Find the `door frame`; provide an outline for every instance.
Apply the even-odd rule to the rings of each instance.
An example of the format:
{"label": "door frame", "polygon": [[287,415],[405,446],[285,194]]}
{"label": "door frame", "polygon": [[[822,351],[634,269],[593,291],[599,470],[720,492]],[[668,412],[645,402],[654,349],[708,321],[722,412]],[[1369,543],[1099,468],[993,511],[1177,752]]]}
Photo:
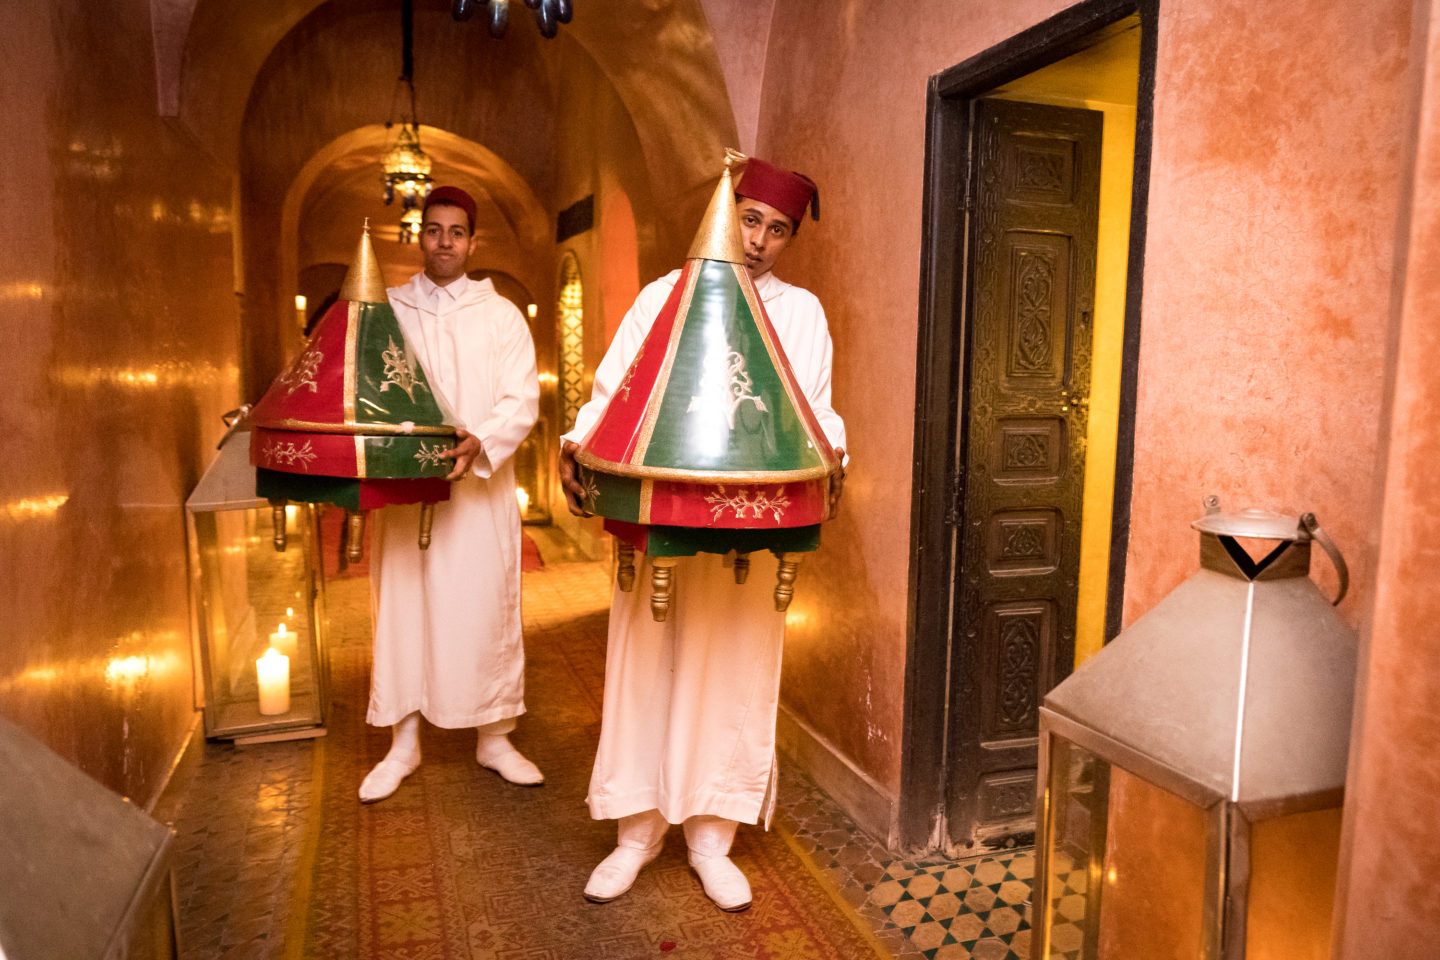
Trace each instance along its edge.
{"label": "door frame", "polygon": [[952,655],[952,589],[960,570],[956,532],[964,522],[963,449],[960,442],[961,413],[955,400],[968,390],[966,265],[969,257],[965,190],[970,180],[970,102],[985,93],[1086,47],[1095,32],[1136,13],[1140,15],[1141,42],[1113,507],[1106,605],[1106,639],[1113,638],[1120,628],[1133,473],[1134,429],[1159,5],[1161,0],[1085,0],[929,79],[928,88],[918,332],[902,762],[897,834],[903,850],[931,850],[943,847]]}

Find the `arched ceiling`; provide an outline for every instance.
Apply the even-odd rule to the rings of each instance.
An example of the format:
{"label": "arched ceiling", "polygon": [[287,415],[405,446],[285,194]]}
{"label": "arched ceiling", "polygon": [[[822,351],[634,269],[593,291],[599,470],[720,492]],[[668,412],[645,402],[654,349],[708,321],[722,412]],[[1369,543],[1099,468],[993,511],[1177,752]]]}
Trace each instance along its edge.
{"label": "arched ceiling", "polygon": [[[284,224],[294,223],[297,244],[295,270],[303,270],[318,263],[348,263],[353,254],[364,218],[369,218],[376,251],[389,284],[397,284],[422,267],[418,245],[399,243],[400,204],[384,205],[376,157],[392,142],[395,134],[376,123],[348,133],[320,150],[297,176],[285,204]],[[435,163],[432,173],[438,181],[463,188],[478,201],[475,231],[481,245],[471,262],[471,268],[501,270],[529,284],[544,283],[545,275],[530,276],[542,262],[550,238],[548,213],[518,173],[484,147],[446,132],[421,126],[422,144]]]}
{"label": "arched ceiling", "polygon": [[[633,118],[657,196],[684,197],[711,182],[724,146],[737,143],[736,125],[715,43],[700,0],[582,0],[558,41],[541,41],[523,6],[516,10],[508,37],[498,42],[487,37],[479,17],[465,24],[450,22],[475,57],[512,56],[513,49],[522,46],[531,69],[550,70],[567,41],[579,44],[614,86]],[[160,104],[174,103],[179,117],[222,162],[232,163],[239,154],[242,123],[255,82],[277,45],[295,29],[327,30],[354,16],[393,15],[398,49],[399,3],[391,0],[158,0],[152,4],[157,41]],[[449,0],[416,0],[416,17],[440,14],[449,19]],[[184,35],[183,57],[176,52]]]}

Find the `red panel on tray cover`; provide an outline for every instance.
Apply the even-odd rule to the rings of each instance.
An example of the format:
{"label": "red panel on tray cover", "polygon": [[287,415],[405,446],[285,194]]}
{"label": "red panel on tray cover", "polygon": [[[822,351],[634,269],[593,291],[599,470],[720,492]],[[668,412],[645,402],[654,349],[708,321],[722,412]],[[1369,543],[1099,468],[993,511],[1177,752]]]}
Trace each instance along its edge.
{"label": "red panel on tray cover", "polygon": [[349,323],[347,316],[351,303],[340,299],[333,305],[318,324],[306,347],[286,371],[281,374],[251,414],[252,421],[261,424],[293,419],[329,424],[344,424],[344,381],[346,340]]}
{"label": "red panel on tray cover", "polygon": [[359,510],[369,510],[389,505],[445,502],[450,498],[450,482],[440,478],[382,479],[356,481],[360,484]]}
{"label": "red panel on tray cover", "polygon": [[723,483],[695,484],[660,481],[654,483],[650,505],[649,522],[657,525],[720,529],[755,529],[806,526],[817,524],[826,518],[828,511],[826,491],[827,481],[823,479],[779,484],[745,484]]}
{"label": "red panel on tray cover", "polygon": [[[613,410],[621,415],[602,416],[582,444],[596,456],[617,463],[627,463],[635,448],[646,419],[644,408],[651,396],[667,354],[672,330],[677,318],[679,304],[691,273],[698,268],[698,261],[687,261],[675,285],[642,344],[640,352],[632,362],[626,378],[608,401],[606,412]],[[625,408],[632,405],[638,408],[632,411]]]}
{"label": "red panel on tray cover", "polygon": [[318,476],[345,477],[358,477],[361,472],[357,463],[356,436],[346,434],[290,431],[256,428],[252,435],[251,461],[257,466],[278,471]]}

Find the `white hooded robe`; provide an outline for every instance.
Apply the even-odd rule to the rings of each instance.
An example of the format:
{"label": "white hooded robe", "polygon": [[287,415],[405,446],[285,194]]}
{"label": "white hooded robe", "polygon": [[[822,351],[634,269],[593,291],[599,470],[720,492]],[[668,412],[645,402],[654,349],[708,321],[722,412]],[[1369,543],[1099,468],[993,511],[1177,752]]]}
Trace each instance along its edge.
{"label": "white hooded robe", "polygon": [[[705,554],[679,559],[674,569],[672,607],[665,623],[654,622],[649,605],[650,562],[637,554],[636,584],[630,592],[614,591],[609,623],[601,735],[587,800],[593,819],[616,819],[655,808],[671,824],[702,814],[750,823],[769,818],[773,803],[775,740],[785,616],[774,609],[773,592],[777,560],[767,551],[753,552],[747,584],[737,586],[721,555]],[[832,345],[823,308],[814,294],[765,273],[755,286],[805,396],[832,446],[845,447],[844,423],[830,406]],[[591,400],[579,411],[575,427],[564,439],[580,443],[601,415],[681,273],[676,270],[642,289],[595,374]]]}
{"label": "white hooded robe", "polygon": [[528,326],[517,308],[497,293],[490,281],[462,277],[439,289],[421,273],[387,292],[409,346],[419,360],[450,423],[476,435],[483,448],[466,477],[452,484],[450,500],[437,504],[430,548],[417,548],[419,506],[391,506],[380,510],[373,537],[372,598],[375,628],[371,694],[367,721],[386,727],[417,711],[434,725],[446,728],[474,727],[514,718],[524,712],[521,619],[521,520],[516,496],[512,457],[537,420],[539,392],[534,348]]}

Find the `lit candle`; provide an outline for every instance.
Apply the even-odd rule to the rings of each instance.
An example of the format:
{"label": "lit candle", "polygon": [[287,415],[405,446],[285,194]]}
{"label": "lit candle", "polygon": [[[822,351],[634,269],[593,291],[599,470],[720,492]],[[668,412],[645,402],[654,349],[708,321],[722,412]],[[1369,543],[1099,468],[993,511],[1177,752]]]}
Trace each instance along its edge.
{"label": "lit candle", "polygon": [[270,716],[287,713],[289,709],[290,694],[289,683],[289,658],[273,649],[268,649],[264,655],[256,660],[257,677],[259,690],[259,711],[261,715]]}
{"label": "lit candle", "polygon": [[528,492],[524,487],[516,487],[516,494],[517,500],[521,514],[527,513],[530,500]]}
{"label": "lit candle", "polygon": [[276,632],[269,635],[269,647],[288,658],[295,656],[297,651],[297,634],[288,632],[286,624],[280,623]]}

